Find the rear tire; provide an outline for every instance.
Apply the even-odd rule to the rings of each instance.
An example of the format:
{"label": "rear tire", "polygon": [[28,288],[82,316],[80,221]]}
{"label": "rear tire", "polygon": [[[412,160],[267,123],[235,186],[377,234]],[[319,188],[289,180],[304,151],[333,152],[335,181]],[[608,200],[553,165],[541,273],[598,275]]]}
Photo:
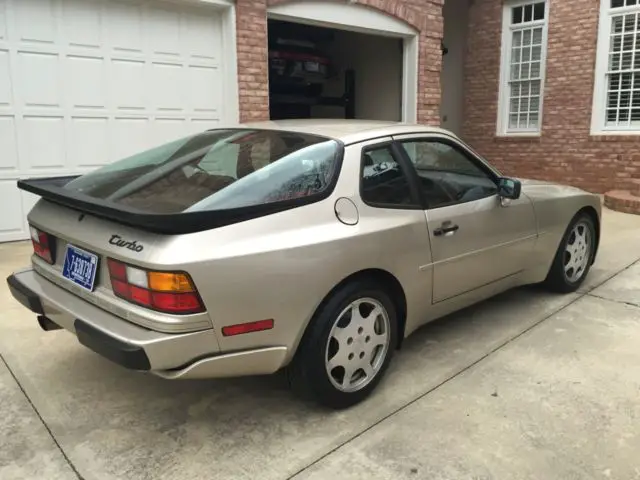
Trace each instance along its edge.
{"label": "rear tire", "polygon": [[574,217],[568,227],[561,241],[544,284],[547,289],[560,293],[570,293],[576,291],[584,281],[588,274],[595,254],[596,229],[592,217],[585,213],[581,213]]}
{"label": "rear tire", "polygon": [[325,406],[336,409],[347,408],[364,400],[376,387],[385,373],[397,344],[397,316],[394,304],[387,293],[376,283],[367,279],[359,279],[340,287],[318,310],[309,324],[292,362],[287,370],[290,384],[294,392],[302,398],[313,400]]}

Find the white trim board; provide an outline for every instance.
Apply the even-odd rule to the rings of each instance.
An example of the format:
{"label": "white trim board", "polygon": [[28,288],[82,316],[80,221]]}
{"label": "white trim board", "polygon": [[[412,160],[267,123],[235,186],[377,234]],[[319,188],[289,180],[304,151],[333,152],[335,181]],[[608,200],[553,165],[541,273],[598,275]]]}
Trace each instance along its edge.
{"label": "white trim board", "polygon": [[271,19],[286,20],[314,25],[372,34],[397,37],[411,37],[419,34],[416,30],[402,21],[371,8],[355,4],[345,4],[328,1],[314,0],[310,1],[289,3],[268,8],[268,14]]}

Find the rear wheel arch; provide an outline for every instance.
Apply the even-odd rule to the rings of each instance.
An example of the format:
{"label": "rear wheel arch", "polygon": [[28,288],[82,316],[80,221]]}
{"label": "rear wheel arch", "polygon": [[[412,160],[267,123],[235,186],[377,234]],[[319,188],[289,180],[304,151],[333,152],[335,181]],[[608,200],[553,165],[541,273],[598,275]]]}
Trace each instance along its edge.
{"label": "rear wheel arch", "polygon": [[339,282],[328,292],[317,306],[310,320],[305,327],[305,331],[302,335],[296,347],[296,351],[302,343],[307,330],[314,320],[317,314],[339,289],[352,282],[356,282],[360,279],[366,279],[379,284],[390,297],[394,304],[396,310],[398,325],[398,334],[397,349],[401,346],[405,330],[407,311],[407,305],[406,296],[403,288],[398,279],[392,274],[386,270],[377,268],[371,268],[358,271],[346,277]]}

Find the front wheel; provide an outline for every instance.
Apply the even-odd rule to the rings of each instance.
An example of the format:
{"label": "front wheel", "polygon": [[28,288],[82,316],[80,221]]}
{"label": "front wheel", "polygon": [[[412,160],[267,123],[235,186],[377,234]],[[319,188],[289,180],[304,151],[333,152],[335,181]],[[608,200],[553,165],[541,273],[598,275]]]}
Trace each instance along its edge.
{"label": "front wheel", "polygon": [[373,391],[383,375],[391,359],[397,340],[397,321],[395,308],[387,293],[373,282],[358,280],[343,286],[330,297],[315,315],[299,347],[289,371],[289,377],[292,388],[304,397],[313,399],[331,408],[346,408],[363,400]]}
{"label": "front wheel", "polygon": [[596,231],[593,219],[588,214],[580,214],[574,218],[568,227],[562,239],[550,270],[544,284],[551,290],[562,293],[569,293],[577,290],[584,281],[590,269],[595,251]]}

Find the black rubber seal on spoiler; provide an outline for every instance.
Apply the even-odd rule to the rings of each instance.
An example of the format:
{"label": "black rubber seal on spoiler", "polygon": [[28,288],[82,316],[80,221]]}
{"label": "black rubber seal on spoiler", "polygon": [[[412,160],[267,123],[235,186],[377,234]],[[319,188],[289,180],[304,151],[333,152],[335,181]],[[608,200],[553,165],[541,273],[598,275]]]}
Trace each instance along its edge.
{"label": "black rubber seal on spoiler", "polygon": [[42,316],[44,313],[43,307],[39,297],[32,291],[18,280],[15,275],[12,275],[7,278],[7,283],[11,294],[18,302],[34,313]]}
{"label": "black rubber seal on spoiler", "polygon": [[78,340],[81,344],[111,361],[126,368],[133,370],[146,371],[150,370],[150,362],[146,353],[143,348],[136,345],[133,345],[112,337],[83,321],[78,319],[74,322],[74,326]]}
{"label": "black rubber seal on spoiler", "polygon": [[35,194],[49,201],[83,213],[89,214],[129,226],[155,233],[172,235],[193,233],[218,228],[277,213],[318,202],[330,196],[334,190],[341,172],[344,150],[344,145],[339,142],[335,176],[323,192],[306,197],[260,205],[221,210],[212,210],[197,212],[187,212],[171,214],[158,214],[145,212],[88,196],[76,191],[64,188],[65,184],[78,177],[55,177],[20,180],[16,183],[19,189]]}

